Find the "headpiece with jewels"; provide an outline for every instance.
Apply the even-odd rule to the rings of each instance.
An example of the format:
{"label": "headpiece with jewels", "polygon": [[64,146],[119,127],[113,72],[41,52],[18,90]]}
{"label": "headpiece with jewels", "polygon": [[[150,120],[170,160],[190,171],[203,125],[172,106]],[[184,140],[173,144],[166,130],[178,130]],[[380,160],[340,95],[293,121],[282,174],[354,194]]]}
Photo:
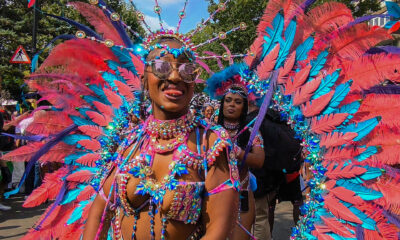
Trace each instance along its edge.
{"label": "headpiece with jewels", "polygon": [[[154,11],[157,14],[160,28],[156,31],[152,30],[147,22],[144,14],[138,10],[132,0],[130,2],[137,17],[147,31],[147,36],[142,36],[122,21],[119,14],[108,8],[104,2],[100,0],[90,0],[91,5],[98,5],[109,17],[113,21],[112,25],[120,25],[133,34],[141,43],[131,47],[125,43],[123,45],[117,43],[111,39],[101,39],[94,36],[87,36],[87,32],[83,30],[78,31],[76,35],[79,38],[87,38],[104,43],[107,47],[117,46],[128,50],[140,55],[145,56],[151,51],[155,49],[165,49],[161,54],[170,53],[177,55],[187,51],[191,52],[194,57],[199,59],[220,58],[223,56],[199,56],[196,51],[200,47],[211,43],[218,40],[222,40],[232,33],[239,30],[245,30],[247,26],[244,22],[241,23],[237,26],[225,32],[220,32],[214,37],[198,44],[194,44],[191,39],[195,34],[203,30],[205,26],[209,23],[218,12],[225,11],[227,4],[231,1],[220,2],[217,9],[205,20],[198,24],[196,28],[188,34],[184,34],[180,32],[181,23],[186,16],[186,10],[190,0],[185,0],[183,7],[178,13],[179,19],[175,29],[167,29],[161,16],[162,10],[158,0],[155,0]],[[181,42],[184,46],[180,49],[172,49],[166,45],[157,43],[158,39],[167,37],[174,38]],[[245,55],[234,55],[228,57],[242,57]]]}

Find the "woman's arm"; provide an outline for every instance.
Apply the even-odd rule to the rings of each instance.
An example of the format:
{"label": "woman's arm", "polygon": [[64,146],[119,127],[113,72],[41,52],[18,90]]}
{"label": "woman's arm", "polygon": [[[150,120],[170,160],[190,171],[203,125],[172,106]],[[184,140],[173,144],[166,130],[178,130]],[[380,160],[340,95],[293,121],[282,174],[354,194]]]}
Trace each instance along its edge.
{"label": "woman's arm", "polygon": [[[256,146],[258,147],[253,147],[251,151],[248,154],[245,162],[248,167],[257,169],[262,167],[264,163],[265,158],[265,154],[264,149],[260,146]],[[243,150],[241,150],[238,156],[239,161],[241,161],[243,160],[245,151]]]}
{"label": "woman's arm", "polygon": [[[235,189],[231,188],[212,195],[208,196],[203,199],[202,218],[203,223],[206,229],[205,235],[203,236],[202,240],[219,240],[227,238],[233,228],[237,218],[238,204],[239,195]],[[230,179],[230,171],[227,159],[225,154],[221,153],[214,163],[214,165],[209,170],[205,182],[205,190],[208,192],[214,189],[227,180]],[[210,137],[212,140],[213,136]]]}
{"label": "woman's arm", "polygon": [[[101,218],[103,214],[104,209],[106,206],[106,202],[100,194],[98,194],[95,199],[90,209],[89,215],[86,223],[83,235],[83,240],[91,240],[95,239],[97,233],[100,225]],[[115,170],[114,170],[111,175],[107,178],[103,186],[103,190],[106,197],[108,197],[110,192],[111,187],[114,181],[115,175]],[[113,199],[113,195],[112,193],[111,199]]]}

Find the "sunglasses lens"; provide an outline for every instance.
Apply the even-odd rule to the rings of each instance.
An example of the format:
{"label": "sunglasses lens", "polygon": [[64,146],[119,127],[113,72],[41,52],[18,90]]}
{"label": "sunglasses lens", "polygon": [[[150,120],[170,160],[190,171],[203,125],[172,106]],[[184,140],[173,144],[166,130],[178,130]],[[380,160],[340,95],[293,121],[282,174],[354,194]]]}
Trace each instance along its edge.
{"label": "sunglasses lens", "polygon": [[164,61],[160,60],[154,60],[153,65],[153,70],[156,75],[165,76],[169,74],[171,70],[171,66],[169,62]]}
{"label": "sunglasses lens", "polygon": [[179,72],[181,76],[185,82],[190,82],[194,81],[195,76],[194,74],[196,69],[195,65],[188,63],[184,63],[186,64],[182,64],[179,68]]}

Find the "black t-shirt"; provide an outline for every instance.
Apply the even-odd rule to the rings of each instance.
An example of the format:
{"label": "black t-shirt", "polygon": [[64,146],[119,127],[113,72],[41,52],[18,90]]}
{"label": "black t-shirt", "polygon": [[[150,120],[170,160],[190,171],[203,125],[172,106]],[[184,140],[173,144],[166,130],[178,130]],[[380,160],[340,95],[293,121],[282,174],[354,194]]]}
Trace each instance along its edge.
{"label": "black t-shirt", "polygon": [[[295,138],[295,134],[291,127],[286,124],[286,122],[280,120],[279,113],[271,109],[269,109],[261,125],[259,130],[263,138],[264,142],[265,159],[263,168],[259,169],[251,169],[252,173],[256,176],[258,186],[254,197],[261,197],[267,193],[277,189],[284,180],[284,172],[290,173],[299,170],[302,161],[301,156],[301,150],[300,141]],[[248,123],[258,115],[258,111],[254,111],[248,114],[247,119]]]}
{"label": "black t-shirt", "polygon": [[1,133],[5,133],[14,134],[15,132],[15,127],[12,127],[10,128],[6,131],[3,129],[5,121],[7,118],[7,116],[5,112],[0,112],[0,127],[1,125],[0,132],[0,151],[9,151],[13,149],[14,147],[14,138],[2,135],[1,134]]}

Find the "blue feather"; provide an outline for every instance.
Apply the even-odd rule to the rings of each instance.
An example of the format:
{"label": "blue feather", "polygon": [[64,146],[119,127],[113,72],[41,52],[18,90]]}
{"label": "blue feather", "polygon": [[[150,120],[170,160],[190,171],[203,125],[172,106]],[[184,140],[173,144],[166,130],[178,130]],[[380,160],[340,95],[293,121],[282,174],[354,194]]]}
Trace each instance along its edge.
{"label": "blue feather", "polygon": [[377,117],[361,122],[357,123],[359,124],[354,123],[345,127],[344,128],[340,130],[340,132],[345,133],[350,132],[354,132],[358,133],[358,136],[352,140],[354,141],[358,141],[365,137],[368,134],[374,129],[379,122],[380,118],[381,117]]}
{"label": "blue feather", "polygon": [[79,220],[82,217],[83,209],[91,202],[87,200],[79,203],[78,207],[75,208],[75,209],[70,216],[70,217],[67,221],[67,225],[73,224],[74,223]]}
{"label": "blue feather", "polygon": [[354,114],[358,111],[361,104],[361,102],[359,101],[355,101],[349,104],[344,105],[338,109],[335,110],[334,113],[343,113]]}
{"label": "blue feather", "polygon": [[96,125],[95,123],[89,120],[81,118],[81,117],[71,115],[69,116],[72,120],[77,126],[92,125]]}
{"label": "blue feather", "polygon": [[386,3],[387,10],[389,15],[395,18],[400,18],[400,6],[395,2],[388,1],[384,2]]}
{"label": "blue feather", "polygon": [[50,14],[46,13],[43,13],[46,15],[66,22],[73,26],[77,27],[80,30],[84,31],[86,34],[86,35],[94,37],[99,40],[103,40],[103,38],[90,28],[84,25],[70,19],[63,17]]}
{"label": "blue feather", "polygon": [[281,42],[282,40],[282,34],[284,26],[284,19],[283,14],[279,12],[275,17],[273,21],[272,22],[272,28],[267,28],[266,30],[267,34],[264,38],[265,42],[263,45],[263,53],[260,59],[261,62],[267,54],[274,48],[276,44]]}
{"label": "blue feather", "polygon": [[108,99],[105,94],[103,89],[104,87],[99,86],[101,85],[93,85],[95,84],[89,86],[89,88],[99,97],[100,101],[101,102],[105,104],[110,105],[110,101],[109,103]]}
{"label": "blue feather", "polygon": [[69,190],[65,195],[62,202],[61,201],[60,205],[64,205],[70,203],[74,201],[84,189],[87,185],[81,184],[79,184],[76,189]]}
{"label": "blue feather", "polygon": [[354,157],[354,158],[360,162],[365,160],[367,159],[378,152],[378,151],[377,147],[373,146],[372,146],[370,147],[369,147],[364,151],[360,154]]}
{"label": "blue feather", "polygon": [[[350,211],[352,212],[363,222],[362,227],[366,229],[374,231],[375,229],[376,231],[376,223],[373,219],[369,218],[366,214],[361,211],[353,206],[352,204],[346,202],[342,202],[343,204],[344,205],[349,208]],[[352,225],[355,226],[354,222]],[[349,221],[348,223],[350,223]]]}
{"label": "blue feather", "polygon": [[75,165],[75,161],[79,158],[89,153],[86,152],[77,152],[73,154],[71,154],[65,157],[65,164],[70,165]]}
{"label": "blue feather", "polygon": [[343,100],[346,97],[350,90],[350,87],[352,82],[351,80],[347,82],[336,87],[335,92],[327,107],[324,111],[323,114],[329,114],[335,111],[336,109]]}
{"label": "blue feather", "polygon": [[72,134],[74,135],[69,135],[63,138],[63,140],[66,144],[71,145],[75,145],[78,141],[85,140],[89,140],[92,138],[86,135]]}
{"label": "blue feather", "polygon": [[286,29],[285,34],[285,40],[283,45],[281,46],[280,47],[279,56],[276,62],[275,69],[279,69],[286,59],[289,53],[289,51],[293,43],[297,28],[297,22],[296,20],[292,20]]}
{"label": "blue feather", "polygon": [[105,62],[107,63],[108,67],[114,71],[119,75],[120,73],[118,69],[118,67],[121,67],[119,63],[111,60],[106,60]]}
{"label": "blue feather", "polygon": [[330,92],[332,87],[333,87],[339,77],[340,73],[340,70],[336,70],[336,71],[322,79],[321,83],[317,90],[315,91],[313,96],[312,99],[315,99]]}
{"label": "blue feather", "polygon": [[124,48],[122,49],[119,47],[114,46],[114,47],[111,48],[112,52],[117,56],[119,60],[122,64],[122,67],[126,68],[133,73],[137,75],[137,72],[134,65],[132,61],[132,59],[128,51]]}
{"label": "blue feather", "polygon": [[126,84],[126,81],[121,77],[108,72],[103,72],[102,75],[103,79],[109,84],[111,88],[115,88],[116,86],[114,82],[114,81],[118,81],[122,82]]}
{"label": "blue feather", "polygon": [[302,44],[297,47],[296,52],[296,62],[305,60],[308,58],[308,54],[311,49],[313,48],[314,42],[314,38],[315,37],[311,36],[307,38]]}
{"label": "blue feather", "polygon": [[35,72],[38,66],[38,62],[39,56],[40,55],[38,52],[37,55],[36,53],[32,59],[31,66],[31,71],[32,73]]}
{"label": "blue feather", "polygon": [[363,166],[366,170],[367,168],[367,172],[363,174],[360,178],[366,181],[369,180],[375,179],[381,176],[382,176],[382,170],[378,168],[375,168],[367,166]]}
{"label": "blue feather", "polygon": [[89,118],[86,113],[87,111],[91,111],[92,110],[91,108],[81,107],[82,108],[78,108],[79,113],[84,117],[87,119],[89,119]]}
{"label": "blue feather", "polygon": [[381,192],[370,189],[365,187],[360,184],[355,184],[351,182],[344,179],[340,179],[336,181],[336,184],[354,192],[355,194],[361,198],[366,201],[370,201],[378,199],[384,196],[383,195]]}
{"label": "blue feather", "polygon": [[312,77],[317,76],[321,70],[324,66],[327,60],[327,57],[329,54],[328,50],[324,50],[324,51],[320,53],[316,59],[311,61],[312,68],[311,68],[309,76]]}

